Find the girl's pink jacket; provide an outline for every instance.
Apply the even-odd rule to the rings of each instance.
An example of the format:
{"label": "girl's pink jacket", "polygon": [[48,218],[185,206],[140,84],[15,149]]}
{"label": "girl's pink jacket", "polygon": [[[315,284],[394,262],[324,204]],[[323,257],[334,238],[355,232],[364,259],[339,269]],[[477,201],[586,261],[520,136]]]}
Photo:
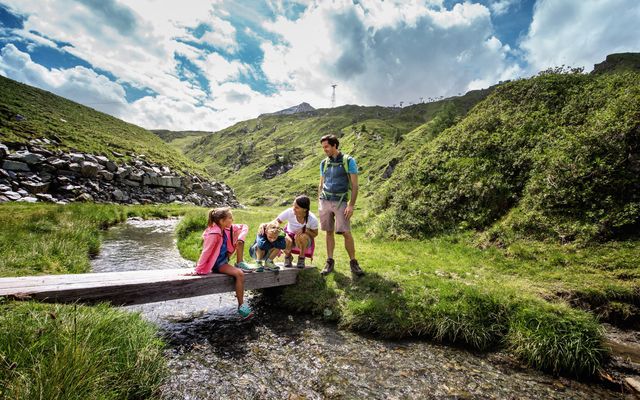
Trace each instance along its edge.
{"label": "girl's pink jacket", "polygon": [[[222,229],[216,224],[205,229],[203,236],[204,241],[203,250],[195,268],[195,272],[199,275],[204,275],[210,273],[219,255],[222,244]],[[233,240],[231,240],[230,229],[224,229],[224,233],[227,237],[227,248],[228,254],[232,254],[235,250],[238,241],[244,241],[248,231],[248,226],[244,224],[234,224],[230,227],[233,229]]]}

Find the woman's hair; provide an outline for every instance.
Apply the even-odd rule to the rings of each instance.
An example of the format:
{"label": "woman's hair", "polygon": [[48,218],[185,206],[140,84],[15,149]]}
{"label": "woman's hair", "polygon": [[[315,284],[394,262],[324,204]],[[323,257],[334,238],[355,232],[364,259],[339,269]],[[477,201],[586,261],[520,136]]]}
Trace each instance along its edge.
{"label": "woman's hair", "polygon": [[304,195],[300,195],[295,198],[294,202],[300,207],[304,209],[305,209],[305,217],[303,229],[303,233],[307,232],[306,231],[306,225],[308,221],[308,219],[310,208],[310,199],[308,196]]}

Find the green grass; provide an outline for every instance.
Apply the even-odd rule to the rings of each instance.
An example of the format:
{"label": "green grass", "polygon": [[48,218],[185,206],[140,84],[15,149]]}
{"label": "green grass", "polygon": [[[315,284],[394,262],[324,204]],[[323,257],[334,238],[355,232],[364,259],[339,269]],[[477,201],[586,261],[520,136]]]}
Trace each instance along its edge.
{"label": "green grass", "polygon": [[[637,319],[638,291],[637,255],[640,245],[635,241],[619,242],[583,247],[519,241],[503,249],[478,247],[476,235],[470,232],[436,236],[429,239],[394,241],[366,238],[367,219],[359,208],[353,221],[358,259],[368,275],[354,282],[350,275],[347,256],[339,236],[335,255],[337,272],[323,279],[317,270],[303,271],[299,284],[282,289],[278,304],[292,310],[311,313],[350,329],[390,338],[417,337],[467,346],[479,350],[506,349],[532,367],[568,375],[592,375],[607,359],[597,315],[570,306],[583,304],[606,305],[620,315]],[[177,231],[179,249],[186,258],[196,260],[200,254],[207,213],[205,208],[159,206],[126,206],[81,204],[62,206],[50,205],[5,204],[0,206],[1,223],[6,227],[0,237],[0,258],[5,276],[52,272],[80,272],[72,260],[82,260],[88,266],[88,256],[99,249],[99,230],[133,215],[152,217],[184,214]],[[259,224],[273,219],[284,207],[255,207],[233,211],[236,223],[247,223],[250,229],[246,245],[251,244]],[[33,308],[33,312],[23,319],[25,325],[37,324],[40,308],[57,313],[55,306],[25,303],[19,307]],[[324,233],[320,232],[313,264],[321,268],[325,258]],[[19,336],[24,326],[10,323],[15,332],[3,336]],[[29,347],[38,344],[32,337],[22,343]],[[4,306],[13,311],[17,303],[8,302]],[[48,245],[56,242],[66,243],[58,246]],[[67,349],[66,343],[56,348]],[[131,349],[132,358],[138,350]]]}
{"label": "green grass", "polygon": [[[176,139],[182,132],[163,133],[193,161],[204,166],[210,174],[233,187],[241,202],[252,205],[276,205],[302,193],[313,195],[317,186],[320,160],[325,157],[318,140],[325,134],[332,133],[339,135],[343,151],[356,157],[361,172],[360,187],[363,196],[377,191],[381,183],[381,177],[388,163],[393,159],[402,161],[410,156],[424,142],[430,140],[454,121],[455,117],[463,115],[493,89],[469,92],[463,96],[401,108],[365,107],[350,105],[327,109],[319,109],[314,112],[280,116],[264,115],[252,120],[244,121],[199,139],[192,137]],[[294,164],[294,168],[273,179],[263,179],[262,174],[271,165],[275,163],[277,157],[285,157]],[[407,145],[400,145],[404,138],[408,138]]]}
{"label": "green grass", "polygon": [[29,302],[0,302],[0,398],[19,399],[145,399],[157,396],[159,386],[167,372],[165,361],[162,354],[163,342],[155,336],[156,328],[141,319],[138,315],[111,308],[103,305],[95,307],[37,304]]}
{"label": "green grass", "polygon": [[[205,174],[204,170],[187,158],[180,152],[165,143],[156,135],[147,130],[42,90],[0,76],[0,142],[7,143],[26,143],[34,139],[48,139],[56,142],[43,146],[50,150],[78,151],[104,156],[115,161],[131,161],[132,154],[144,155],[145,159],[151,162],[172,167],[175,171],[187,171],[200,174]],[[20,121],[16,120],[16,114],[25,118]],[[122,156],[115,156],[112,151],[120,152]]]}
{"label": "green grass", "polygon": [[[0,398],[41,399],[67,398],[72,399],[141,399],[154,397],[166,373],[166,364],[162,354],[163,343],[156,337],[156,328],[146,322],[137,314],[129,313],[101,305],[96,307],[56,305],[7,301],[0,298]],[[87,272],[90,268],[89,258],[99,251],[101,230],[129,217],[160,218],[182,214],[191,208],[183,206],[132,206],[81,204],[64,205],[8,203],[0,205],[0,276],[16,276],[46,274]]]}
{"label": "green grass", "polygon": [[[572,307],[567,300],[580,298],[586,302],[597,302],[628,311],[638,302],[637,256],[640,246],[638,242],[614,242],[586,247],[559,246],[537,242],[518,242],[505,249],[477,247],[474,233],[443,235],[423,240],[389,241],[365,237],[366,222],[362,214],[356,213],[355,230],[357,257],[367,273],[363,279],[353,281],[349,272],[348,259],[339,236],[335,253],[336,272],[325,279],[315,270],[303,272],[297,285],[284,288],[278,302],[289,309],[311,313],[334,322],[345,328],[391,338],[416,337],[464,345],[479,350],[489,350],[503,347],[532,367],[552,372],[573,375],[592,375],[603,363],[607,356],[597,315]],[[206,212],[196,210],[187,214],[178,227],[179,247],[184,257],[194,260],[199,256]],[[256,208],[234,211],[235,222],[251,226],[247,242],[251,245],[258,223],[273,219],[282,208]],[[325,258],[324,235],[321,231],[318,239],[314,264],[321,268]]]}
{"label": "green grass", "polygon": [[98,253],[100,245],[100,230],[114,224],[124,221],[129,217],[136,216],[147,218],[165,218],[171,215],[181,215],[189,207],[164,205],[156,206],[126,206],[102,204],[76,204],[66,205],[6,203],[0,206],[0,277],[5,276],[69,273],[81,273],[89,271],[90,267],[89,257]]}

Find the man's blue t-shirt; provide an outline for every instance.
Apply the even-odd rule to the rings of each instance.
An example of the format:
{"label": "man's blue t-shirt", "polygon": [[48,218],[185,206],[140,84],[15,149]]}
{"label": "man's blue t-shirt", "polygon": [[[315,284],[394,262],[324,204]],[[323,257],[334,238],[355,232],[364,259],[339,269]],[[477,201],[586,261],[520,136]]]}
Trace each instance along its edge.
{"label": "man's blue t-shirt", "polygon": [[223,235],[223,240],[219,255],[214,264],[214,268],[216,268],[223,265],[228,263],[228,259],[227,236],[223,230],[222,237]]}

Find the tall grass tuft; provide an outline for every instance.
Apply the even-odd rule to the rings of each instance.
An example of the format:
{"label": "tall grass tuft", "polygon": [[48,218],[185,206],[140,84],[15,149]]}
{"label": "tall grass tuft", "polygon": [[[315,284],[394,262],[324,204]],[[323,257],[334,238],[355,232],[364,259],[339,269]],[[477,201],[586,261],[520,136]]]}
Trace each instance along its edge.
{"label": "tall grass tuft", "polygon": [[512,315],[505,341],[512,353],[532,366],[536,368],[557,374],[560,373],[578,376],[589,376],[594,374],[606,357],[606,351],[603,346],[603,332],[594,317],[582,311],[571,309],[565,305],[547,303],[540,301],[532,301],[524,304]]}
{"label": "tall grass tuft", "polygon": [[69,305],[53,305],[19,302],[4,302],[0,307],[0,398],[25,399],[53,399],[58,398],[81,399],[142,399],[154,396],[166,373],[165,363],[162,355],[163,343],[155,334],[155,328],[141,319],[139,315],[116,310],[105,305],[93,307]]}

